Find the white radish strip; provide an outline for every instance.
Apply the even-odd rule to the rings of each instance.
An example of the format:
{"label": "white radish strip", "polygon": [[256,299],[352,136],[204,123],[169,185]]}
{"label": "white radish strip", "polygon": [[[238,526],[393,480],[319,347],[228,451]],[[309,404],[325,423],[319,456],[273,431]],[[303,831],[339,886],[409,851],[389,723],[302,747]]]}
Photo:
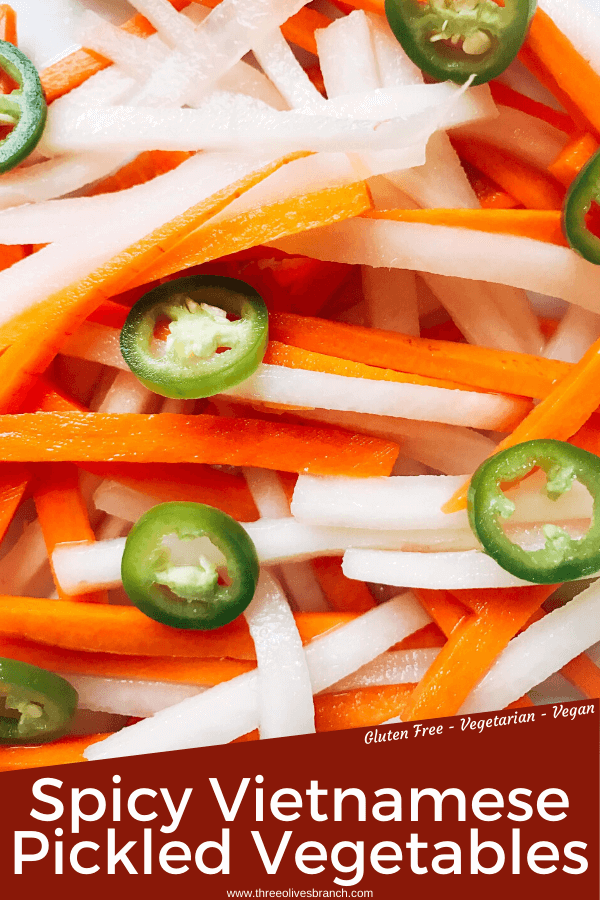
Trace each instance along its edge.
{"label": "white radish strip", "polygon": [[[132,78],[138,82],[150,76],[153,68],[166,55],[166,48],[157,45],[155,41],[149,41],[127,32],[90,10],[86,10],[80,19],[79,40],[83,46],[111,60]],[[193,32],[192,24],[184,19],[188,27]]]}
{"label": "white radish strip", "polygon": [[287,518],[291,515],[288,501],[277,473],[269,470],[251,467],[243,467],[243,473],[251,494],[259,513],[262,518],[273,519]]}
{"label": "white radish strip", "polygon": [[397,269],[376,269],[369,267],[362,267],[362,283],[363,293],[368,306],[370,326],[419,336],[419,315],[415,276],[413,272]]}
{"label": "white radish strip", "polygon": [[356,10],[344,17],[334,20],[327,28],[315,30],[315,36],[320,66],[328,98],[370,90],[380,87],[379,75],[373,49],[368,22],[364,12]]}
{"label": "white radish strip", "polygon": [[493,558],[478,550],[471,550],[459,552],[421,553],[398,551],[351,549],[344,554],[343,571],[347,578],[381,583],[399,587],[456,590],[466,589],[505,588],[530,584],[504,570]]}
{"label": "white radish strip", "polygon": [[75,595],[102,588],[110,589],[121,585],[121,562],[125,545],[125,538],[115,538],[111,540],[99,540],[92,543],[61,544],[56,547],[52,555],[52,562],[58,583],[67,587],[66,593]]}
{"label": "white radish strip", "polygon": [[576,49],[590,64],[596,73],[600,75],[600,41],[598,33],[598,16],[592,5],[574,0],[567,6],[559,0],[541,0],[540,6],[551,18]]}
{"label": "white radish strip", "polygon": [[279,240],[271,245],[293,255],[303,255],[323,260],[375,266],[391,267],[492,282],[529,290],[566,300],[596,312],[600,312],[600,270],[568,248],[526,238],[431,225],[364,219],[353,219]]}
{"label": "white radish strip", "polygon": [[177,414],[190,415],[194,412],[195,404],[195,400],[191,399],[166,398],[162,402],[160,409],[160,413],[172,413]]}
{"label": "white radish strip", "polygon": [[267,34],[259,43],[254,44],[253,49],[254,55],[264,71],[274,84],[291,108],[304,108],[318,112],[326,106],[324,99],[312,83],[278,28]]}
{"label": "white radish strip", "polygon": [[266,364],[262,364],[255,374],[241,384],[224,392],[223,396],[229,396],[251,402],[265,402],[304,407],[359,412],[408,418],[424,421],[433,421],[484,429],[500,430],[519,408],[515,400],[499,395],[487,394],[390,381],[379,381]]}
{"label": "white radish strip", "polygon": [[[289,597],[299,611],[304,612],[329,612],[331,608],[324,595],[309,559],[294,559],[281,562],[280,569],[281,575]],[[301,555],[294,552],[294,557]]]}
{"label": "white radish strip", "polygon": [[303,645],[290,607],[280,587],[272,576],[262,571],[254,597],[244,614],[255,646],[257,665],[258,697],[258,721],[261,739],[315,733],[314,714],[311,681]]}
{"label": "white radish strip", "polygon": [[93,322],[86,322],[61,345],[61,354],[116,368],[127,372],[131,372],[122,355],[120,347],[120,333],[116,328]]}
{"label": "white radish strip", "polygon": [[[480,346],[526,353],[539,353],[543,344],[537,319],[529,306],[525,292],[510,292],[514,289],[464,279],[423,273],[422,277],[438,298],[469,342]],[[505,305],[497,302],[498,295],[492,289],[499,287],[511,302]]]}
{"label": "white radish strip", "polygon": [[60,673],[62,677],[74,687],[78,694],[78,707],[83,709],[144,718],[207,690],[199,686],[153,681],[106,678],[86,675],[66,674]]}
{"label": "white radish strip", "polygon": [[98,412],[105,413],[138,413],[151,412],[157,396],[150,391],[130,372],[118,372],[110,388],[98,408]]}
{"label": "white radish strip", "polygon": [[[102,759],[225,743],[257,728],[259,722],[257,673],[253,671],[237,677],[124,730],[88,748],[85,753],[87,759]],[[314,693],[318,693],[365,665],[394,644],[428,624],[431,620],[414,598],[405,594],[375,608],[349,623],[311,642],[304,650]]]}
{"label": "white radish strip", "polygon": [[[446,514],[440,509],[464,483],[466,476],[430,475],[411,477],[398,476],[356,479],[345,477],[299,475],[291,507],[293,516],[308,523],[339,527],[389,530],[400,529],[468,529],[467,511]],[[518,488],[505,493],[517,506],[509,523],[541,523],[589,519],[592,512],[592,500],[587,490],[577,482],[556,500],[551,500],[541,492],[542,480],[534,475]]]}
{"label": "white radish strip", "polygon": [[521,111],[504,106],[498,106],[499,115],[496,119],[471,124],[457,129],[457,133],[466,138],[482,139],[520,158],[541,169],[545,169],[555,160],[569,139],[565,133],[540,119]]}
{"label": "white radish strip", "polygon": [[33,580],[41,573],[48,561],[48,557],[41,527],[37,519],[26,525],[21,536],[0,561],[0,593],[10,595],[19,595],[24,594]]}
{"label": "white radish strip", "polygon": [[96,531],[96,538],[97,542],[102,541],[108,541],[123,537],[130,529],[131,523],[117,516],[105,516]]}
{"label": "white radish strip", "polygon": [[368,13],[367,17],[377,64],[380,84],[388,87],[422,83],[423,79],[422,72],[407,56],[393,34],[385,18],[379,15]]}
{"label": "white radish strip", "polygon": [[94,106],[99,106],[121,102],[130,92],[135,83],[134,78],[127,75],[121,66],[113,65],[94,74],[86,81],[63,96],[53,101],[53,105],[65,106],[75,104]]}
{"label": "white radish strip", "polygon": [[261,161],[236,154],[225,156],[214,154],[203,154],[188,159],[176,169],[147,184],[148,193],[144,195],[146,201],[141,209],[136,202],[124,203],[117,216],[112,215],[94,224],[93,239],[78,244],[78,252],[74,256],[72,241],[57,242],[24,259],[0,273],[0,324],[4,324],[13,316],[42,301],[51,294],[88,275],[95,269],[139,239],[209,196],[264,165],[268,160]]}
{"label": "white radish strip", "polygon": [[173,6],[165,0],[133,0],[132,4],[136,10],[142,14],[150,21],[163,41],[172,47],[193,47],[195,35],[195,29],[192,23],[184,16],[177,12]]}
{"label": "white radish strip", "polygon": [[468,428],[429,422],[424,423],[413,420],[379,416],[317,410],[311,411],[296,411],[294,415],[306,420],[324,422],[354,431],[393,440],[400,443],[403,455],[448,475],[460,475],[465,472],[473,472],[488,457],[494,453],[496,445],[490,438]]}
{"label": "white radish strip", "polygon": [[556,609],[514,638],[496,660],[487,674],[467,698],[459,712],[465,714],[503,708],[543,681],[567,663],[600,639],[600,583],[597,581],[564,606]]}
{"label": "white radish strip", "polygon": [[548,358],[574,363],[578,362],[591,345],[600,335],[600,314],[572,305],[566,312],[557,329],[545,348],[544,355]]}
{"label": "white radish strip", "polygon": [[392,651],[386,652],[352,674],[327,689],[327,693],[354,690],[361,688],[388,685],[418,683],[438,656],[440,652],[438,648],[419,649]]}
{"label": "white radish strip", "polygon": [[[129,522],[136,522],[138,518],[158,503],[158,499],[129,487],[109,480],[104,480],[94,493],[93,500],[95,507],[110,515],[117,515]],[[150,483],[147,489],[151,489]]]}

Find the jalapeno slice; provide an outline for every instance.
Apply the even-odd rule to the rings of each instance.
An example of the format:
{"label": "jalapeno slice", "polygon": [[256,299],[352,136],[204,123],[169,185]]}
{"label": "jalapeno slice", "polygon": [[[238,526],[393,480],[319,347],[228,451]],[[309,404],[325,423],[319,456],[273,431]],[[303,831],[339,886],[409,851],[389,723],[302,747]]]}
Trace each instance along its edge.
{"label": "jalapeno slice", "polygon": [[9,42],[0,41],[0,67],[17,84],[17,88],[8,94],[0,94],[0,124],[13,126],[11,131],[0,143],[0,173],[8,171],[18,165],[34,150],[42,135],[46,121],[47,107],[39,75],[35,67],[25,54]]}
{"label": "jalapeno slice", "polygon": [[239,523],[221,511],[207,505],[190,502],[169,502],[153,507],[138,520],[128,536],[122,560],[121,572],[124,589],[134,604],[150,618],[175,628],[208,630],[220,627],[230,622],[243,612],[253,598],[259,574],[259,562],[253,542]]}
{"label": "jalapeno slice", "polygon": [[587,260],[595,264],[600,264],[600,150],[588,162],[573,181],[564,201],[562,219],[563,231],[571,248]]}
{"label": "jalapeno slice", "polygon": [[528,0],[506,0],[502,6],[491,0],[385,0],[385,10],[388,22],[395,36],[411,60],[424,72],[440,81],[449,80],[462,84],[474,75],[473,84],[485,83],[501,74],[516,56],[525,38],[530,18],[536,6]]}
{"label": "jalapeno slice", "polygon": [[50,741],[64,734],[76,710],[78,698],[77,693],[69,683],[59,676],[27,663],[0,657],[0,693],[5,699],[5,708],[7,712],[14,711],[15,716],[5,715],[0,716],[0,743],[37,743]]}
{"label": "jalapeno slice", "polygon": [[[259,294],[246,283],[236,279],[209,275],[198,275],[177,279],[158,286],[146,294],[134,305],[121,332],[121,351],[126,362],[141,382],[151,390],[168,398],[198,398],[211,396],[236,385],[251,376],[263,359],[268,340],[268,314],[266,306]],[[160,340],[161,328],[166,339]]]}
{"label": "jalapeno slice", "polygon": [[[506,570],[523,579],[534,583],[549,584],[576,579],[600,571],[600,457],[564,442],[549,439],[528,441],[499,453],[484,462],[472,478],[468,496],[468,511],[470,526],[486,551]],[[501,520],[508,520],[516,508],[503,492],[500,485],[519,481],[535,468],[543,469],[547,477],[545,492],[553,500],[571,488],[573,481],[577,480],[586,487],[593,499],[592,521],[588,532],[580,539],[574,539],[565,530],[554,524],[544,524],[545,546],[541,549],[528,551],[511,541],[504,532]]]}

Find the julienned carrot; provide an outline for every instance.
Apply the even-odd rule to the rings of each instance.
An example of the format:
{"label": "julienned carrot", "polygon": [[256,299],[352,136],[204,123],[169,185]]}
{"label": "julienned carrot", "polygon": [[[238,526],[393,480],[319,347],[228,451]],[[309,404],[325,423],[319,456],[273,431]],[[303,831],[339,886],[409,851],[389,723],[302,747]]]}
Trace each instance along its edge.
{"label": "julienned carrot", "polygon": [[159,258],[178,244],[189,234],[243,193],[288,162],[306,155],[302,153],[288,155],[256,171],[206,199],[129,247],[97,269],[84,279],[68,286],[12,319],[0,329],[0,347],[8,347],[0,360],[0,411],[11,411],[18,409],[35,376],[44,371],[58,352],[61,341],[78,327],[102,301],[124,289],[143,271],[154,265]]}
{"label": "julienned carrot", "polygon": [[3,538],[22,500],[31,480],[31,474],[23,465],[2,463],[0,470],[0,540]]}
{"label": "julienned carrot", "polygon": [[448,639],[455,628],[466,618],[472,615],[471,611],[447,590],[417,589],[413,591],[421,604],[432,617]]}
{"label": "julienned carrot", "polygon": [[208,262],[257,245],[264,244],[282,237],[356,216],[372,208],[370,193],[365,182],[358,182],[354,184],[328,188],[276,202],[260,208],[254,209],[218,224],[208,224],[194,232],[169,253],[131,282],[130,288],[149,281],[154,281],[185,269]]}
{"label": "julienned carrot", "polygon": [[549,172],[567,188],[587,162],[597,151],[599,147],[598,141],[589,132],[573,138],[563,149],[556,159],[548,168]]}
{"label": "julienned carrot", "polygon": [[159,415],[58,412],[0,416],[3,458],[10,462],[82,462],[199,463],[259,467],[314,474],[332,474],[357,476],[390,475],[399,447],[393,442],[330,428],[271,422],[259,419],[238,419],[206,415],[188,416],[164,413]]}
{"label": "julienned carrot", "polygon": [[[36,642],[80,652],[122,654],[130,656],[190,657],[204,659],[225,657],[244,660],[255,660],[254,644],[242,615],[227,626],[212,631],[196,632],[170,628],[152,620],[134,607],[103,604],[86,604],[76,601],[13,597],[0,597],[0,634],[27,641]],[[306,642],[356,618],[354,613],[300,613],[295,617],[302,640]]]}
{"label": "julienned carrot", "polygon": [[446,641],[444,634],[435,622],[432,622],[410,635],[391,649],[398,650],[403,650],[442,647]]}
{"label": "julienned carrot", "polygon": [[592,126],[596,133],[600,133],[600,111],[596,100],[600,92],[600,77],[580,54],[547,14],[538,7],[531,21],[529,31],[521,52],[520,57],[527,67],[533,69],[536,61],[540,63],[542,78],[545,70],[560,88],[560,102],[566,96],[570,102]]}
{"label": "julienned carrot", "polygon": [[432,665],[416,688],[402,714],[403,721],[417,720],[455,715],[468,695],[480,680],[499,654],[552,592],[555,587],[543,585],[534,587],[455,592],[461,602],[469,606],[476,614],[463,620],[454,630]]}
{"label": "julienned carrot", "polygon": [[143,680],[202,685],[215,685],[255,668],[255,662],[230,659],[201,659],[181,657],[154,657],[132,656],[109,653],[93,653],[54,647],[0,636],[0,656],[32,664],[58,673],[87,675],[105,678]]}
{"label": "julienned carrot", "polygon": [[103,740],[110,734],[96,734],[73,737],[66,737],[48,744],[0,746],[0,772],[14,771],[24,769],[85,762],[83,754],[86,748],[95,742]]}
{"label": "julienned carrot", "polygon": [[364,582],[348,579],[342,572],[342,558],[334,556],[316,558],[312,564],[319,583],[329,603],[335,610],[349,612],[364,613],[376,605],[372,595],[367,586]]}
{"label": "julienned carrot", "polygon": [[134,159],[115,173],[100,181],[90,190],[86,192],[86,196],[93,196],[115,192],[145,183],[160,175],[170,171],[175,168],[192,155],[185,151],[163,151],[155,150],[141,153]]}
{"label": "julienned carrot", "polygon": [[17,16],[15,11],[9,4],[0,4],[0,39],[13,44],[17,46]]}
{"label": "julienned carrot", "polygon": [[[86,504],[82,494],[77,468],[71,462],[36,466],[33,496],[49,559],[52,560],[52,554],[58,543],[91,542],[95,541],[95,536],[90,523]],[[94,591],[77,596],[77,600],[92,602],[108,602],[108,595],[106,591]],[[59,597],[67,599],[58,582],[52,572]]]}
{"label": "julienned carrot", "polygon": [[305,349],[384,368],[417,374],[427,377],[453,380],[459,383],[488,390],[536,398],[544,397],[551,391],[555,383],[566,376],[571,369],[569,364],[530,355],[489,349],[450,341],[438,341],[370,328],[291,314],[275,313],[270,316],[270,335],[273,340]]}
{"label": "julienned carrot", "polygon": [[513,89],[507,85],[496,81],[488,82],[492,96],[496,103],[516,109],[542,120],[567,134],[574,134],[576,127],[570,116]]}
{"label": "julienned carrot", "polygon": [[334,5],[346,12],[352,9],[360,9],[368,12],[372,12],[384,16],[385,12],[384,4],[383,0],[335,0]]}
{"label": "julienned carrot", "polygon": [[505,191],[491,179],[486,175],[475,167],[463,160],[463,167],[470,183],[476,194],[482,208],[487,209],[511,209],[519,206],[519,202]]}
{"label": "julienned carrot", "polygon": [[485,232],[515,235],[551,243],[568,246],[561,229],[561,213],[559,209],[550,210],[533,209],[448,209],[435,208],[414,210],[404,209],[367,211],[364,217],[454,227]]}
{"label": "julienned carrot", "polygon": [[561,209],[564,194],[562,186],[546,173],[491,144],[472,138],[453,136],[452,142],[459,156],[483,172],[528,209],[547,210]]}
{"label": "julienned carrot", "polygon": [[404,711],[415,686],[411,684],[401,684],[365,688],[337,693],[326,694],[315,697],[315,724],[317,732],[322,732],[378,725],[398,715],[404,717]]}
{"label": "julienned carrot", "polygon": [[[587,421],[600,402],[600,339],[598,339],[571,370],[554,388],[497,447],[495,453],[523,442],[535,439],[553,439],[566,441],[578,432]],[[444,512],[452,512],[466,507],[468,482],[443,506]]]}

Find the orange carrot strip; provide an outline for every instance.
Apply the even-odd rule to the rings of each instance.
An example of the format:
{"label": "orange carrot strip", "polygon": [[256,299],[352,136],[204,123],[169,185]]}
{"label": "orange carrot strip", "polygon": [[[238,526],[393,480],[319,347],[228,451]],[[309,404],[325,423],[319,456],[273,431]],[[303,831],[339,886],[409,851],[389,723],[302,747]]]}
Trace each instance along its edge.
{"label": "orange carrot strip", "polygon": [[[103,604],[85,604],[72,600],[58,600],[1,596],[0,601],[0,634],[80,652],[123,654],[129,656],[144,656],[208,658],[229,658],[255,661],[255,649],[244,618],[240,617],[230,624],[210,632],[195,632],[169,628],[149,618],[134,607]],[[305,642],[357,617],[353,613],[300,613],[295,616],[301,639]]]}
{"label": "orange carrot strip", "polygon": [[380,15],[385,16],[384,0],[334,0],[334,5],[346,12],[350,9],[359,9]]}
{"label": "orange carrot strip", "polygon": [[48,744],[32,745],[18,745],[0,746],[0,771],[5,772],[33,768],[85,762],[83,754],[87,747],[110,736],[108,733],[82,736],[66,737]]}
{"label": "orange carrot strip", "polygon": [[210,223],[194,232],[174,249],[130,283],[130,287],[159,279],[183,270],[260,244],[264,244],[282,237],[356,216],[372,208],[370,194],[365,181],[353,184],[323,189],[298,197],[289,198],[241,214],[230,220],[214,225]]}
{"label": "orange carrot strip", "polygon": [[402,714],[403,721],[409,721],[455,715],[466,698],[501,652],[534,612],[554,590],[554,586],[543,585],[534,587],[456,592],[461,602],[465,603],[473,609],[475,615],[465,619],[456,627],[430,668],[416,688]]}
{"label": "orange carrot strip", "polygon": [[471,615],[470,610],[447,590],[421,589],[416,589],[414,592],[419,601],[434,620],[448,639],[454,630],[463,620]]}
{"label": "orange carrot strip", "polygon": [[[496,448],[496,453],[525,441],[544,438],[566,441],[574,435],[587,421],[600,402],[600,338],[588,350],[581,359],[555,387],[503,441]],[[446,513],[466,508],[468,482],[442,507]]]}
{"label": "orange carrot strip", "polygon": [[529,31],[520,57],[529,69],[531,60],[538,61],[559,86],[562,96],[566,95],[572,103],[589,122],[597,133],[600,133],[600,111],[596,100],[600,92],[600,77],[579,53],[546,13],[538,7],[531,21]]}
{"label": "orange carrot strip", "polygon": [[589,132],[572,139],[563,149],[552,164],[548,167],[548,171],[565,187],[569,187],[576,176],[599,148],[598,142]]}
{"label": "orange carrot strip", "polygon": [[399,448],[393,442],[350,433],[339,429],[267,422],[259,419],[238,419],[201,415],[160,414],[156,415],[58,412],[0,416],[3,458],[11,462],[128,462],[177,463],[200,462],[210,464],[255,466],[316,474],[342,474],[363,477],[369,475],[390,475]]}
{"label": "orange carrot strip", "polygon": [[255,662],[230,659],[201,659],[181,657],[156,657],[128,656],[110,653],[93,653],[54,647],[0,636],[0,656],[36,665],[54,672],[88,675],[107,678],[143,680],[202,685],[215,685],[255,668]]}
{"label": "orange carrot strip", "polygon": [[29,485],[31,476],[29,471],[23,465],[2,463],[0,470],[0,541],[4,536],[11,522]]}
{"label": "orange carrot strip", "polygon": [[524,696],[515,701],[507,706],[506,709],[516,709],[528,707],[532,707],[536,705],[529,697],[528,695],[524,695]]}
{"label": "orange carrot strip", "polygon": [[468,179],[477,196],[482,208],[499,209],[509,209],[519,206],[518,201],[504,190],[485,174],[464,160],[463,159],[462,164]]}
{"label": "orange carrot strip", "polygon": [[519,51],[518,59],[555,98],[571,117],[578,131],[582,132],[595,131],[592,125],[582,113],[549,70],[525,42]]}
{"label": "orange carrot strip", "polygon": [[17,16],[15,11],[9,4],[0,4],[0,39],[17,46]]}
{"label": "orange carrot strip", "polygon": [[[38,467],[36,473],[36,483],[33,493],[38,519],[41,526],[57,592],[62,599],[69,599],[62,590],[55,576],[52,564],[52,554],[57,544],[73,542],[95,542],[95,536],[90,524],[86,505],[81,490],[77,468],[70,463],[60,463]],[[94,591],[77,596],[79,601],[98,602],[108,602],[108,591]]]}
{"label": "orange carrot strip", "polygon": [[561,208],[565,189],[549,175],[503,150],[483,141],[452,136],[452,142],[460,157],[470,163],[483,172],[528,209],[555,210]]}
{"label": "orange carrot strip", "polygon": [[567,134],[573,134],[577,128],[569,115],[554,109],[521,93],[498,81],[492,81],[488,83],[493,99],[499,104],[521,111],[544,121]]}
{"label": "orange carrot strip", "polygon": [[397,650],[402,650],[428,648],[442,647],[446,641],[444,634],[436,623],[432,622],[410,635],[390,649]]}
{"label": "orange carrot strip", "polygon": [[552,389],[555,382],[565,377],[572,367],[568,364],[524,354],[501,351],[447,341],[438,341],[321,319],[284,313],[273,313],[270,317],[270,335],[273,340],[305,349],[384,368],[417,374],[427,377],[446,379],[484,389],[535,398],[546,396]]}
{"label": "orange carrot strip", "polygon": [[437,208],[413,210],[403,209],[369,211],[363,214],[364,217],[406,222],[427,224],[527,237],[535,240],[568,246],[561,229],[561,210],[556,210],[529,209],[446,209]]}
{"label": "orange carrot strip", "polygon": [[322,732],[378,725],[393,717],[401,715],[404,720],[404,710],[414,689],[413,684],[402,684],[366,688],[322,695],[315,697],[315,724],[317,732]]}
{"label": "orange carrot strip", "polygon": [[102,301],[126,288],[128,284],[193,231],[243,193],[288,162],[306,155],[302,153],[288,155],[254,172],[203,201],[154,231],[122,252],[94,271],[88,277],[53,294],[45,300],[12,319],[0,329],[0,347],[9,347],[0,359],[0,410],[11,411],[18,409],[34,377],[45,370],[58,351],[62,340],[76,329]]}
{"label": "orange carrot strip", "polygon": [[102,180],[91,189],[86,192],[86,196],[93,196],[115,192],[145,183],[160,175],[170,171],[175,168],[192,155],[189,151],[161,151],[155,150],[142,152],[134,159],[115,173]]}
{"label": "orange carrot strip", "polygon": [[[575,687],[581,691],[584,695],[591,699],[600,698],[600,669],[585,653],[581,653],[566,664],[560,669],[561,674]],[[547,614],[542,608],[533,613],[527,626],[544,618]]]}
{"label": "orange carrot strip", "polygon": [[313,559],[313,567],[319,583],[328,601],[334,610],[349,612],[364,613],[376,605],[372,595],[364,582],[348,579],[342,572],[342,557],[330,556]]}

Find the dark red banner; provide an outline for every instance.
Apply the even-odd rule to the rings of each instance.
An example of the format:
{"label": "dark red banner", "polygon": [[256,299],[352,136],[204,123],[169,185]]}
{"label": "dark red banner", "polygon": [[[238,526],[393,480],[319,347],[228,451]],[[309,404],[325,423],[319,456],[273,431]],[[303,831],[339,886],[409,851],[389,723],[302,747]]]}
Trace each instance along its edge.
{"label": "dark red banner", "polygon": [[57,889],[82,890],[92,897],[109,890],[120,898],[133,888],[128,875],[151,875],[156,891],[175,890],[210,898],[245,897],[390,897],[406,890],[408,896],[433,897],[450,885],[472,897],[484,890],[486,898],[529,897],[532,888],[543,889],[545,898],[564,897],[566,891],[579,900],[598,898],[598,701],[575,703],[210,748],[3,774],[0,831],[0,873],[4,886],[38,893],[54,875]]}

